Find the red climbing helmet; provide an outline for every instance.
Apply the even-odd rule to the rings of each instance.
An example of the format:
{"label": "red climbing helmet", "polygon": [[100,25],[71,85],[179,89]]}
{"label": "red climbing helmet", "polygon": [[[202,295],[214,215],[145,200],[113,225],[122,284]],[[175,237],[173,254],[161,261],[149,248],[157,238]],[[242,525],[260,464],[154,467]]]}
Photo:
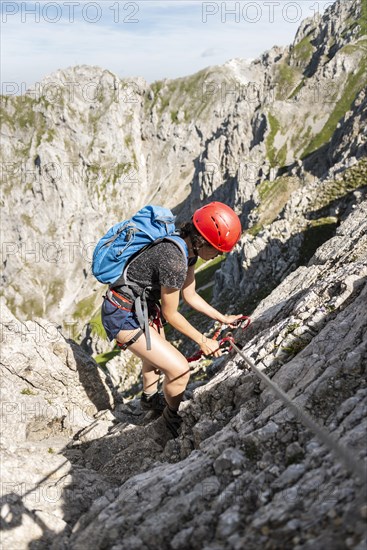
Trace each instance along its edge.
{"label": "red climbing helmet", "polygon": [[241,234],[241,223],[236,213],[228,206],[220,202],[211,202],[195,211],[192,220],[196,228],[199,232],[213,247],[222,252],[227,252],[231,251],[238,241]]}

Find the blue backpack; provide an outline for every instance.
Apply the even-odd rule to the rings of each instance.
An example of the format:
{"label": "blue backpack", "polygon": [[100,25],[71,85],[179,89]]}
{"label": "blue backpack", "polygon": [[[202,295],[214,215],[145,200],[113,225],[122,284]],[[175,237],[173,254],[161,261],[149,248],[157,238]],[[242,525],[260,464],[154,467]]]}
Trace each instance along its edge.
{"label": "blue backpack", "polygon": [[92,261],[92,272],[99,282],[106,284],[113,284],[122,274],[129,260],[139,252],[151,245],[164,239],[172,240],[180,247],[184,255],[188,258],[188,251],[186,243],[177,233],[174,222],[175,218],[170,210],[164,207],[148,205],[137,212],[132,218],[116,224],[100,239],[95,248]]}
{"label": "blue backpack", "polygon": [[[158,242],[169,239],[177,244],[188,262],[188,249],[186,243],[178,234],[175,227],[175,217],[169,209],[158,206],[148,205],[141,209],[131,218],[115,225],[100,239],[95,248],[92,261],[92,272],[99,282],[111,285],[122,276],[130,260],[136,257],[139,253]],[[141,329],[145,332],[147,343],[147,349],[151,349],[149,330],[148,309],[145,290],[138,296],[133,295],[135,310]],[[124,275],[124,287],[127,291],[134,287],[134,283],[128,283]]]}

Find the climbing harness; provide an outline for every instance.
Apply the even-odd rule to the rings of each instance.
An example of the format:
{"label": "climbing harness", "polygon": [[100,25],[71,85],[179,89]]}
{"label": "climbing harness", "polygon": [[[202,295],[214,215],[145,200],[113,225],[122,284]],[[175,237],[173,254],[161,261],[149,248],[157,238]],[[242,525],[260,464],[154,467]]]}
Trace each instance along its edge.
{"label": "climbing harness", "polygon": [[144,333],[143,329],[139,329],[139,331],[128,341],[124,343],[120,343],[116,338],[116,344],[122,351],[126,351],[127,348],[138,340],[143,333],[144,335]]}
{"label": "climbing harness", "polygon": [[120,309],[126,311],[131,311],[133,308],[133,302],[129,300],[114,290],[110,288],[109,288],[105,295],[103,297],[108,300],[111,304]]}
{"label": "climbing harness", "polygon": [[[132,311],[134,307],[134,302],[131,301],[111,288],[109,288],[104,297],[107,300],[113,305],[118,308],[124,311]],[[155,303],[149,305],[149,309],[148,322],[151,326],[155,325],[157,332],[160,332],[163,326],[161,310],[160,306]],[[116,340],[116,344],[123,352],[131,345],[137,341],[144,332],[142,328],[128,341],[123,344]],[[146,309],[148,309],[148,305],[146,305]]]}

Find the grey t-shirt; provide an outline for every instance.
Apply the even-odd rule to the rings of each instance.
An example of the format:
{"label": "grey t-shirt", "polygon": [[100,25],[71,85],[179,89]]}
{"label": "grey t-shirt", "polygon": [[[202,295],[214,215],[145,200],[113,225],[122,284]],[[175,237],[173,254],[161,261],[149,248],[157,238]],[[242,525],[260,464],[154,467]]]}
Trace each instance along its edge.
{"label": "grey t-shirt", "polygon": [[[187,273],[187,261],[181,249],[174,242],[166,240],[155,244],[139,254],[135,259],[133,259],[127,269],[127,280],[132,282],[142,290],[147,287],[152,288],[148,293],[148,300],[158,302],[160,298],[161,288],[163,286],[175,289],[181,289],[185,281]],[[119,292],[119,286],[122,284],[122,277],[112,285],[115,291]],[[121,289],[120,293],[124,294]]]}

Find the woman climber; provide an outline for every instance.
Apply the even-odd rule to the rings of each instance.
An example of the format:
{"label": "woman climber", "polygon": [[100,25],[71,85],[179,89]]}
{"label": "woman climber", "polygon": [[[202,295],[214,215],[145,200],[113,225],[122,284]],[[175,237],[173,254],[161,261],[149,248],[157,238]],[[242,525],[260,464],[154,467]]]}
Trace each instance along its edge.
{"label": "woman climber", "polygon": [[[169,324],[181,333],[197,343],[204,355],[221,356],[218,341],[206,337],[189,323],[187,319],[178,311],[179,299],[181,290],[183,300],[192,308],[210,318],[229,325],[239,319],[242,315],[224,315],[207,303],[195,290],[195,264],[199,256],[204,261],[213,259],[219,254],[231,251],[241,236],[241,226],[239,218],[231,208],[221,202],[213,202],[196,210],[191,220],[180,228],[180,235],[188,247],[188,260],[174,241],[162,240],[142,251],[129,263],[127,279],[135,289],[148,290],[147,300],[149,316],[151,321],[149,329],[150,345],[147,346],[147,340],[139,322],[135,306],[122,281],[117,280],[110,289],[102,306],[102,323],[110,340],[115,339],[122,349],[127,348],[142,360],[143,393],[141,399],[142,409],[162,411],[166,425],[173,437],[177,437],[182,420],[178,412],[179,407],[189,380],[190,371],[187,360],[175,347],[166,340],[160,317],[160,313]],[[158,384],[157,369],[164,374],[163,395],[158,392]]]}

